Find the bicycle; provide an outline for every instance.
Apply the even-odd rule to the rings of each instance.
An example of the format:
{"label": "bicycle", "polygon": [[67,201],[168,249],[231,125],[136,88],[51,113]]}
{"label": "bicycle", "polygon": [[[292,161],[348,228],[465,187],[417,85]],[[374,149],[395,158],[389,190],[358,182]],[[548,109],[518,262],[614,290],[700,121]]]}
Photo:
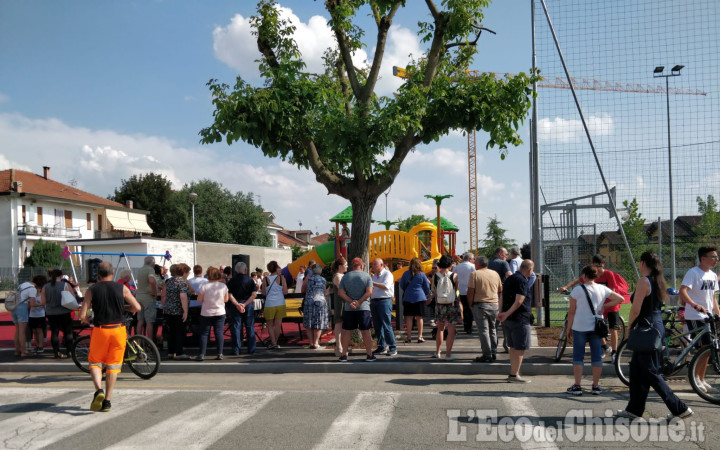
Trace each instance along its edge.
{"label": "bicycle", "polygon": [[[694,375],[698,367],[699,361],[705,357],[709,358],[705,374],[705,380],[709,376],[713,383],[707,382],[712,385],[720,386],[720,340],[717,335],[717,329],[715,321],[720,318],[712,315],[705,320],[703,325],[689,331],[678,333],[674,326],[666,327],[666,335],[663,345],[662,353],[663,359],[660,371],[662,376],[666,378],[674,375],[687,366],[688,370],[688,380],[693,390],[702,398],[712,403],[720,404],[720,390],[714,387],[708,389],[698,386],[696,377]],[[615,364],[615,371],[619,378],[624,384],[629,386],[629,363],[632,357],[632,352],[626,348],[627,341],[624,341],[619,349]],[[708,332],[711,339],[711,345],[701,347],[700,342]],[[688,361],[690,355],[695,349],[699,349],[689,362]],[[687,336],[697,333],[693,339],[688,342]],[[676,321],[673,315],[672,321]]]}
{"label": "bicycle", "polygon": [[[571,329],[569,333],[567,328],[568,322],[568,314],[566,313],[560,333],[555,353],[554,359],[555,363],[560,361],[566,349],[568,341],[568,335],[572,334]],[[620,323],[620,327],[618,331],[618,342],[622,342],[625,338],[626,330],[626,324],[623,317],[619,315]],[[566,290],[561,292],[566,295],[570,295],[570,291]],[[605,339],[609,339],[609,335]]]}
{"label": "bicycle", "polygon": [[[133,335],[126,338],[126,347],[123,361],[130,369],[137,376],[144,379],[149,379],[153,377],[158,373],[161,363],[161,358],[159,350],[152,340],[142,335]],[[73,361],[78,368],[84,372],[90,373],[88,357],[90,345],[90,335],[85,335],[76,339],[71,352],[71,356]]]}

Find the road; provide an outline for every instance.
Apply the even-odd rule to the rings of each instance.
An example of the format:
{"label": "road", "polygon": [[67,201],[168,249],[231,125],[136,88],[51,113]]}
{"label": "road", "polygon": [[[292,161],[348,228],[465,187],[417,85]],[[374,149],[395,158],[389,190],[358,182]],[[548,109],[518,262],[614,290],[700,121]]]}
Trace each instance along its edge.
{"label": "road", "polygon": [[149,382],[123,372],[113,399],[113,411],[104,414],[88,411],[93,389],[87,375],[64,373],[1,373],[0,380],[0,448],[100,449],[155,448],[203,449],[208,448],[298,448],[398,448],[402,449],[449,448],[617,448],[621,447],[688,448],[717,448],[719,419],[717,406],[704,402],[681,383],[673,385],[696,413],[692,418],[667,424],[663,416],[668,412],[658,397],[651,393],[644,422],[628,428],[628,421],[607,417],[614,411],[625,407],[628,391],[613,379],[605,379],[606,393],[600,396],[569,397],[564,391],[573,381],[567,376],[536,376],[528,385],[506,384],[504,376],[333,374],[162,374]]}

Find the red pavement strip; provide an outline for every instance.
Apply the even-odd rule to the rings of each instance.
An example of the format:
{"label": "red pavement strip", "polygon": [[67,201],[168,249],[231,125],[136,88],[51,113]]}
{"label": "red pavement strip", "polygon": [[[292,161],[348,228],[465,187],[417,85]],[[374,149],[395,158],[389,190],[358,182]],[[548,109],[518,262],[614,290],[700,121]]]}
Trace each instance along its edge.
{"label": "red pavement strip", "polygon": [[[285,322],[282,324],[283,334],[287,340],[286,345],[297,346],[301,346],[309,343],[305,336],[300,335],[298,324],[291,322]],[[0,348],[15,348],[13,343],[15,327],[12,325],[4,325],[0,327]],[[266,329],[261,329],[261,324],[256,324],[256,330],[261,339],[265,339],[270,338]],[[335,337],[331,331],[327,331],[322,335],[321,342],[325,344]],[[0,322],[6,322],[11,323],[12,321],[10,312],[0,313]],[[87,331],[84,331],[80,334],[87,334]]]}

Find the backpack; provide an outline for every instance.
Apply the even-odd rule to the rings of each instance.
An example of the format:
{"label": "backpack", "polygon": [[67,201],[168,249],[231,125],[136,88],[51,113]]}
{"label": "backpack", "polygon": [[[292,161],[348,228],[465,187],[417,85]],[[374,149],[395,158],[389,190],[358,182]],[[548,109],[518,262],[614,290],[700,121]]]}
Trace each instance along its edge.
{"label": "backpack", "polygon": [[629,286],[627,282],[619,273],[613,272],[613,276],[617,293],[624,297],[625,300],[621,303],[629,303],[630,301]]}
{"label": "backpack", "polygon": [[437,304],[453,304],[456,299],[456,292],[454,284],[452,281],[453,272],[445,275],[436,274],[435,286],[436,300]]}
{"label": "backpack", "polygon": [[21,301],[21,292],[30,288],[34,286],[29,286],[24,289],[11,292],[5,300],[5,306],[6,310],[11,312],[15,310],[20,304],[27,302],[27,298]]}

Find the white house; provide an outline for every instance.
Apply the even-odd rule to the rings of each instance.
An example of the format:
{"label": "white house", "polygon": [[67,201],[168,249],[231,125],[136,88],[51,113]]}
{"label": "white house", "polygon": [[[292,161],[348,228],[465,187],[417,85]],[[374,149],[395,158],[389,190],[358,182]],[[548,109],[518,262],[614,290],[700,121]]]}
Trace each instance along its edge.
{"label": "white house", "polygon": [[41,239],[58,243],[64,247],[69,240],[78,240],[142,236],[151,234],[152,230],[147,223],[147,212],[133,209],[130,201],[127,206],[89,193],[50,179],[50,167],[43,167],[43,175],[15,169],[0,171],[0,268],[13,268],[22,267],[24,260],[30,253],[34,244]]}

